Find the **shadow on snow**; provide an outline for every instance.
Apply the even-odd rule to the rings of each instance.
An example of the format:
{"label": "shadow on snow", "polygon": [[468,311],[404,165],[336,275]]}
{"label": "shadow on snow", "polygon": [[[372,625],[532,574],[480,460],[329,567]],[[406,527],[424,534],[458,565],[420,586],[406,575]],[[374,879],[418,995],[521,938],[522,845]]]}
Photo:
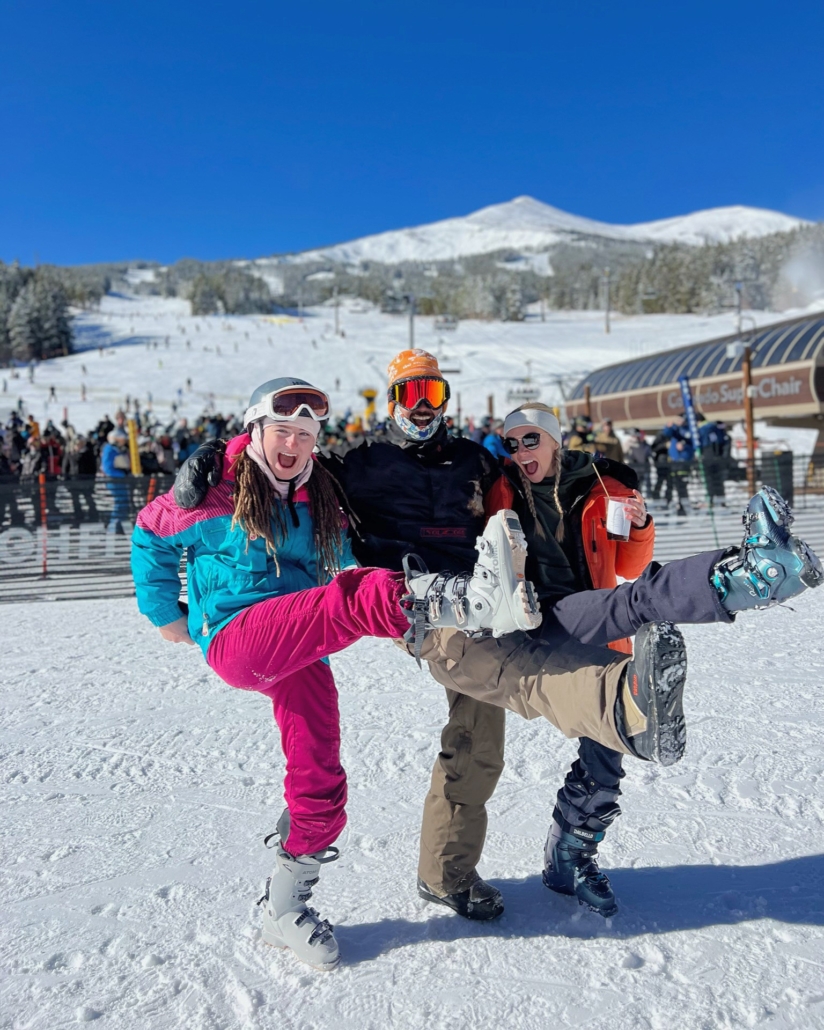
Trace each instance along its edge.
{"label": "shadow on snow", "polygon": [[107,349],[140,345],[157,342],[162,342],[163,338],[159,336],[139,335],[120,337],[115,337],[108,328],[94,324],[76,324],[73,328],[73,348],[72,353],[76,354],[86,351],[91,351],[101,347]]}
{"label": "shadow on snow", "polygon": [[491,880],[503,893],[507,911],[491,923],[470,922],[438,906],[429,907],[432,917],[424,922],[400,919],[387,919],[368,924],[335,927],[348,966],[372,960],[385,952],[433,940],[448,942],[473,938],[524,939],[542,937],[627,939],[642,934],[660,934],[767,919],[788,923],[824,926],[824,854],[756,866],[694,865],[608,871],[619,901],[619,913],[608,922],[582,908],[574,899],[555,894],[544,887],[539,874],[523,880]]}

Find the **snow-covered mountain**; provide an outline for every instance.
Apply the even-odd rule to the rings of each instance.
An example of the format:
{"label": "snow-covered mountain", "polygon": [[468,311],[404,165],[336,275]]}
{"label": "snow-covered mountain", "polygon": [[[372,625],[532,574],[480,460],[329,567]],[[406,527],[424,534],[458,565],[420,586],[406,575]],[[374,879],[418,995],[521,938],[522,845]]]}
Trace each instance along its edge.
{"label": "snow-covered mountain", "polygon": [[667,219],[634,225],[613,225],[569,214],[526,195],[502,204],[489,206],[464,217],[457,217],[420,226],[384,232],[337,245],[293,255],[292,261],[328,260],[346,263],[373,261],[390,264],[407,261],[431,261],[448,260],[505,249],[539,251],[550,249],[559,243],[589,238],[631,242],[677,242],[699,245],[706,241],[721,242],[744,236],[760,236],[809,224],[805,220],[769,210],[739,206],[716,208]]}
{"label": "snow-covered mountain", "polygon": [[704,210],[687,215],[624,227],[627,233],[639,239],[651,239],[657,242],[680,243],[700,245],[706,242],[726,242],[743,237],[758,237],[791,230],[800,226],[812,224],[806,220],[774,211],[737,205]]}

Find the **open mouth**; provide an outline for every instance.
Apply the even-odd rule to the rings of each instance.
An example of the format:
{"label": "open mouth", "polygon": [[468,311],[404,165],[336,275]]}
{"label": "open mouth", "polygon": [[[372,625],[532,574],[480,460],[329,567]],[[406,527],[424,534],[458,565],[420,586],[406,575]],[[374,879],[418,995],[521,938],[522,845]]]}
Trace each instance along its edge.
{"label": "open mouth", "polygon": [[539,466],[537,460],[530,460],[522,463],[522,467],[525,473],[529,478],[537,474]]}
{"label": "open mouth", "polygon": [[277,459],[281,468],[286,469],[290,469],[294,467],[297,461],[297,455],[287,454],[282,452],[278,452]]}
{"label": "open mouth", "polygon": [[433,417],[431,414],[421,413],[411,415],[411,420],[417,427],[424,427],[430,424]]}

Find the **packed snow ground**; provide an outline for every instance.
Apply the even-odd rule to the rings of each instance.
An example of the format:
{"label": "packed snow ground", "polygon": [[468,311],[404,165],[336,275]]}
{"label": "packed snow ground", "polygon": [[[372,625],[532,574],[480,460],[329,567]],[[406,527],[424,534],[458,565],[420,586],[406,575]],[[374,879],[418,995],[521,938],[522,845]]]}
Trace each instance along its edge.
{"label": "packed snow ground", "polygon": [[207,669],[197,649],[166,644],[129,601],[4,606],[0,768],[4,817],[0,831],[0,1027],[45,1030],[91,1021],[120,1030],[281,1027],[287,1030],[574,1028],[629,1030],[757,1027],[766,1030],[824,1027],[824,720],[823,589],[783,609],[741,616],[734,627],[689,627],[688,753],[679,766],[665,769],[628,760],[621,817],[601,850],[622,910],[608,923],[541,886],[542,847],[556,791],[575,751],[550,725],[508,717],[507,768],[490,806],[490,827],[481,872],[504,892],[507,912],[492,925],[475,925],[418,899],[414,890],[419,819],[446,709],[443,691],[388,641],[365,642],[332,659],[341,695],[344,761],[350,780],[349,818],[341,861],[324,869],[314,902],[338,928],[344,964],[324,975],[261,943],[258,898],[272,859],[261,843],[281,813],[283,762],[269,707],[261,697],[229,688]]}
{"label": "packed snow ground", "polygon": [[[386,368],[391,358],[409,343],[408,318],[379,313],[360,301],[344,300],[339,309],[339,326],[345,336],[335,335],[333,307],[312,308],[303,320],[288,316],[191,316],[187,300],[111,294],[104,298],[99,311],[78,312],[75,322],[77,353],[39,364],[32,384],[23,368],[16,379],[2,369],[6,390],[0,394],[0,419],[22,400],[24,413],[61,422],[65,408],[78,431],[89,431],[105,413],[111,416],[130,398],[151,406],[161,423],[173,420],[172,403],[178,404],[177,417],[197,418],[209,405],[225,415],[244,411],[252,389],[268,379],[287,374],[303,377],[329,391],[337,414],[363,411],[360,389],[368,387],[378,390],[378,413],[385,413]],[[415,319],[415,344],[438,354],[452,386],[451,414],[484,416],[490,394],[496,414],[503,415],[516,404],[507,398],[529,373],[546,403],[561,403],[560,376],[570,386],[594,367],[735,332],[735,315],[695,316],[671,315],[629,317],[613,316],[611,334],[605,334],[603,312],[548,312],[543,322],[536,308],[523,323],[463,321],[455,332],[438,332],[433,317]],[[786,318],[789,314],[755,313],[759,326]],[[815,434],[799,431],[812,439],[795,447],[810,450]],[[53,385],[57,400],[49,400]]]}
{"label": "packed snow ground", "polygon": [[[545,890],[540,881],[541,850],[556,791],[575,750],[549,726],[509,719],[508,767],[492,803],[489,838],[481,871],[505,892],[508,912],[493,926],[476,926],[417,900],[414,887],[420,811],[445,714],[443,691],[387,643],[366,642],[333,660],[341,690],[345,764],[350,776],[350,821],[341,862],[325,869],[316,904],[339,928],[345,963],[335,974],[318,974],[260,943],[257,898],[272,861],[260,842],[281,811],[283,763],[268,707],[261,699],[223,686],[193,650],[167,646],[127,601],[4,606],[0,767],[4,818],[0,832],[0,1027],[33,1030],[94,1021],[120,1028],[247,1028],[534,1028],[824,1027],[824,870],[821,621],[824,597],[811,596],[784,610],[743,618],[736,627],[691,629],[690,749],[682,765],[668,770],[632,763],[624,791],[624,814],[602,851],[623,906],[610,925]],[[345,337],[334,335],[332,308],[313,309],[306,318],[192,317],[185,301],[113,295],[77,319],[79,353],[39,365],[33,381],[8,378],[0,415],[23,397],[25,413],[71,421],[82,432],[135,396],[166,422],[179,398],[178,415],[194,418],[210,405],[224,413],[241,410],[255,384],[286,372],[329,388],[338,413],[362,408],[361,387],[385,388],[385,365],[408,341],[408,322],[345,301],[338,314]],[[611,335],[604,335],[602,313],[534,313],[525,324],[463,322],[455,333],[437,333],[432,319],[417,318],[415,343],[440,354],[464,413],[484,414],[490,392],[498,414],[508,409],[507,393],[530,369],[547,402],[560,400],[555,377],[733,331],[733,316],[615,318]]]}

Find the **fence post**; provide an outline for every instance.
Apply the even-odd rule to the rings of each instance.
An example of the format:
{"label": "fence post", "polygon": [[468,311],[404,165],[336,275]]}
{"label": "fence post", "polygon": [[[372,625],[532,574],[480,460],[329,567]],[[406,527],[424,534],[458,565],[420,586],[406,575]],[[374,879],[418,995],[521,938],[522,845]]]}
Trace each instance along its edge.
{"label": "fence post", "polygon": [[40,505],[40,511],[42,531],[42,572],[43,578],[47,578],[47,556],[48,538],[46,488],[46,477],[45,473],[41,472],[38,477],[39,483]]}
{"label": "fence post", "polygon": [[152,476],[149,481],[148,493],[147,498],[147,504],[151,503],[155,497],[157,482],[156,477]]}

